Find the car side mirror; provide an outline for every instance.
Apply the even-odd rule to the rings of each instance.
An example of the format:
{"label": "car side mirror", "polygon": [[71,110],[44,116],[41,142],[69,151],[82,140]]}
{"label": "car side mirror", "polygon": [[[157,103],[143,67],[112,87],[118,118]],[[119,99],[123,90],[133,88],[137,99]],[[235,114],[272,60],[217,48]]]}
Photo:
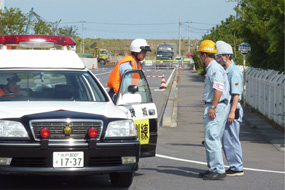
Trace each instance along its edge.
{"label": "car side mirror", "polygon": [[128,87],[128,92],[132,93],[130,94],[136,94],[134,93],[138,92],[138,90],[139,90],[137,85],[131,85],[129,86]]}

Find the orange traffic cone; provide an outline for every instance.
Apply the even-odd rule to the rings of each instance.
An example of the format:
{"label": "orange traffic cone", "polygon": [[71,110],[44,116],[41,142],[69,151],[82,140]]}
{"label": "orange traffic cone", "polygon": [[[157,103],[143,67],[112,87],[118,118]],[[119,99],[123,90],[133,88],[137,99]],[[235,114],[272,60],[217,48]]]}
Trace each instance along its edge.
{"label": "orange traffic cone", "polygon": [[196,71],[195,64],[193,66],[193,71]]}
{"label": "orange traffic cone", "polygon": [[166,89],[166,84],[164,74],[162,77],[160,89]]}

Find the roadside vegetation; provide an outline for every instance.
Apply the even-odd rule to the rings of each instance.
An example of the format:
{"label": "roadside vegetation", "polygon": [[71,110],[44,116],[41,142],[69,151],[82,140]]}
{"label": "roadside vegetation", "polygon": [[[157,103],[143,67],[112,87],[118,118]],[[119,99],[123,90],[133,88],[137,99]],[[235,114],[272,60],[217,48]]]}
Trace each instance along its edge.
{"label": "roadside vegetation", "polygon": [[[212,29],[209,34],[203,36],[203,40],[208,39],[215,41],[222,40],[232,45],[234,53],[234,61],[238,64],[242,64],[243,57],[238,51],[238,46],[243,42],[248,42],[251,46],[251,53],[247,55],[247,65],[257,68],[268,69],[272,69],[283,72],[285,67],[284,60],[284,9],[284,0],[244,0],[241,4],[239,9],[236,10],[238,14],[238,18],[231,16]],[[198,69],[202,67],[198,62]]]}

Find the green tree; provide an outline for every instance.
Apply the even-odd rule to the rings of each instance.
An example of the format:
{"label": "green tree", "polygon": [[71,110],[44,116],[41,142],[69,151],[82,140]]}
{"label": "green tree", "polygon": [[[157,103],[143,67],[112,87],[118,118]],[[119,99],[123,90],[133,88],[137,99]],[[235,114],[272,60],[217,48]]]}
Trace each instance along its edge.
{"label": "green tree", "polygon": [[20,9],[16,8],[10,8],[10,9],[4,12],[0,11],[0,35],[13,35],[24,34],[26,25],[28,19],[27,18],[22,12]]}
{"label": "green tree", "polygon": [[203,36],[203,39],[210,39],[214,41],[221,40],[225,41],[230,44],[231,44],[234,50],[234,59],[236,63],[241,64],[242,62],[242,58],[241,54],[237,52],[238,47],[241,42],[247,42],[251,45],[252,49],[251,53],[247,57],[247,63],[251,66],[266,69],[272,69],[284,71],[284,4],[284,0],[244,0],[240,9],[235,8],[239,12],[240,18],[236,19],[232,16],[221,22],[221,25],[218,25],[212,29],[210,34]]}
{"label": "green tree", "polygon": [[267,69],[273,69],[277,70],[284,71],[284,0],[245,0],[242,4],[240,12],[241,16],[240,20],[241,26],[241,34],[244,38],[244,40],[251,44],[252,50],[249,60],[252,66]]}
{"label": "green tree", "polygon": [[50,35],[54,35],[54,32],[51,24],[42,20],[37,20],[39,21],[35,23],[34,28],[34,32],[35,34]]}
{"label": "green tree", "polygon": [[59,28],[58,31],[58,35],[63,36],[68,36],[74,38],[78,35],[78,28],[75,26],[66,26],[62,28]]}

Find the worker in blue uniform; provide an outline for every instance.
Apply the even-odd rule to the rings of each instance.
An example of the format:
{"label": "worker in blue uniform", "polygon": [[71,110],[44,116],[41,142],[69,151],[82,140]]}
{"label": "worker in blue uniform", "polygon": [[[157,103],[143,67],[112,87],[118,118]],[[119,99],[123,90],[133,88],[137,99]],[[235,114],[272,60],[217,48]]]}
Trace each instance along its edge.
{"label": "worker in blue uniform", "polygon": [[204,90],[203,96],[203,100],[205,103],[205,107],[203,116],[204,130],[204,143],[206,151],[207,162],[208,170],[198,175],[205,180],[217,180],[222,179],[226,177],[224,165],[223,160],[222,148],[221,143],[221,139],[224,133],[224,129],[229,110],[229,85],[227,76],[224,69],[220,64],[215,61],[215,54],[217,53],[216,46],[214,42],[210,40],[204,40],[201,44],[199,50],[199,56],[201,64],[205,67],[207,72],[206,74]]}
{"label": "worker in blue uniform", "polygon": [[242,73],[236,66],[232,59],[233,51],[231,45],[227,43],[223,42],[217,44],[217,51],[216,60],[225,68],[228,78],[230,85],[230,93],[231,97],[230,106],[230,110],[225,128],[225,131],[222,139],[223,149],[228,163],[230,167],[226,172],[226,176],[243,176],[244,174],[243,170],[242,149],[241,144],[239,139],[240,125],[242,121],[243,114],[243,110],[240,102],[243,91],[243,77]]}

